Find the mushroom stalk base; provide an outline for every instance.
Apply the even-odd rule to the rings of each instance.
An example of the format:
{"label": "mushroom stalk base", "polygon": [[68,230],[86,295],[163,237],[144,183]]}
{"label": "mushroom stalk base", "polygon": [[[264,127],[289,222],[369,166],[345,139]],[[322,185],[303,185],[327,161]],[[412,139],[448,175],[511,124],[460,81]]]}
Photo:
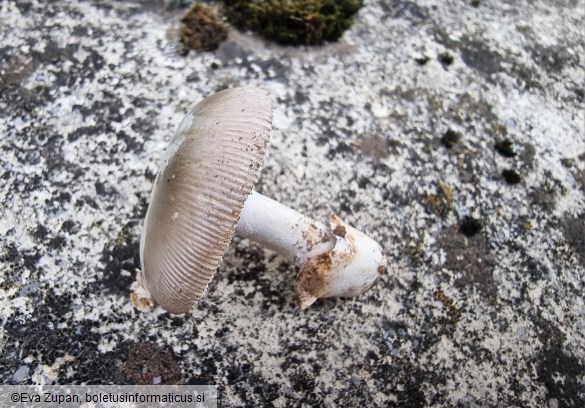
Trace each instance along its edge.
{"label": "mushroom stalk base", "polygon": [[386,261],[380,245],[359,231],[346,224],[334,214],[331,215],[329,225],[313,220],[257,192],[253,192],[247,199],[240,215],[240,219],[236,227],[236,232],[239,236],[255,241],[287,258],[299,266],[301,270],[296,279],[295,288],[300,306],[303,310],[319,298],[332,297],[353,297],[361,294],[374,285],[385,269]]}

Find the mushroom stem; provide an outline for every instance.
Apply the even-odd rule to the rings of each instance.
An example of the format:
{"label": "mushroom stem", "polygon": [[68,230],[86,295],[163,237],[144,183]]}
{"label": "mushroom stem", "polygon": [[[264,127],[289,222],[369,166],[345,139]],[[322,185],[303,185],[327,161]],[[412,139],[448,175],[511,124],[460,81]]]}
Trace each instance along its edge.
{"label": "mushroom stem", "polygon": [[321,223],[315,221],[280,203],[257,192],[253,191],[248,197],[242,209],[236,229],[236,234],[256,242],[278,253],[301,267],[312,257],[330,250],[334,247],[335,241],[328,227]]}
{"label": "mushroom stem", "polygon": [[299,266],[301,270],[296,279],[295,288],[301,308],[305,309],[317,299],[327,297],[348,297],[357,296],[373,286],[385,269],[386,261],[381,248],[376,242],[359,231],[347,225],[334,214],[331,215],[329,226],[305,216],[261,194],[254,191],[247,199],[242,209],[236,231],[239,236],[255,241],[287,258]]}

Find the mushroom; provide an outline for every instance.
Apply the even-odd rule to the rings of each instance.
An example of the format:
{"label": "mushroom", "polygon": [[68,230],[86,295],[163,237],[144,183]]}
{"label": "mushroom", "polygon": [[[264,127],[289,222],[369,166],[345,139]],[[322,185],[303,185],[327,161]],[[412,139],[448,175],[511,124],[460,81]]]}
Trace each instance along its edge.
{"label": "mushroom", "polygon": [[345,223],[333,213],[327,225],[313,220],[253,190],[264,157],[272,120],[272,100],[265,90],[250,88],[233,88],[211,95],[193,107],[183,120],[165,152],[153,187],[151,200],[144,223],[140,244],[142,275],[137,281],[143,285],[132,297],[149,298],[172,314],[186,313],[203,296],[234,234],[257,242],[286,257],[301,268],[294,284],[301,309],[305,309],[319,298],[357,296],[371,287],[385,269],[386,261],[381,248],[375,241]]}

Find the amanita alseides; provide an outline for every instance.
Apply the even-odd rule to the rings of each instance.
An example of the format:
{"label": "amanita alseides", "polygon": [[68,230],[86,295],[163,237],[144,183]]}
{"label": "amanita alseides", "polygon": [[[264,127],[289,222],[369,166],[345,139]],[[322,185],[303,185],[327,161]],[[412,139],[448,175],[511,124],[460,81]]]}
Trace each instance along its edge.
{"label": "amanita alseides", "polygon": [[154,186],[141,237],[140,250],[143,284],[153,300],[169,312],[176,314],[187,312],[204,294],[234,234],[253,240],[283,255],[302,268],[296,279],[295,288],[302,310],[321,297],[351,297],[363,293],[373,285],[385,269],[386,261],[381,248],[375,241],[346,224],[333,213],[328,225],[315,221],[253,190],[264,157],[272,120],[272,100],[266,91],[253,88],[233,88],[213,94],[199,103],[188,113],[165,152]]}

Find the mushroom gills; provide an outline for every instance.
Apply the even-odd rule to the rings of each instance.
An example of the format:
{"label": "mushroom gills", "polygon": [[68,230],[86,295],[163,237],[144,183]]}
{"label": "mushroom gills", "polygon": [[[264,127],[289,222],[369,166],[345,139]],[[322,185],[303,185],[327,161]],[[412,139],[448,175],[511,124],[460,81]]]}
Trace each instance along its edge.
{"label": "mushroom gills", "polygon": [[265,90],[253,88],[232,88],[211,95],[193,107],[182,122],[176,134],[171,140],[163,156],[153,189],[142,232],[140,253],[144,287],[152,296],[155,302],[171,313],[178,314],[187,312],[204,294],[234,234],[240,211],[255,184],[269,138],[272,119],[272,100]]}

